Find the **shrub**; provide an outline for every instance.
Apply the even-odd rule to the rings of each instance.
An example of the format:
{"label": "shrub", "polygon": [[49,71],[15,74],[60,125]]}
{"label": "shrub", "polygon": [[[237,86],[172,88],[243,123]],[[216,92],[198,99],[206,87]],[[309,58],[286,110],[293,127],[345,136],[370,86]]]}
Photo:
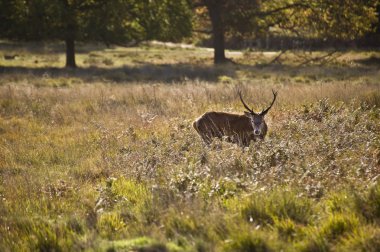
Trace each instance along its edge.
{"label": "shrub", "polygon": [[257,234],[255,233],[248,233],[244,232],[244,233],[238,235],[232,238],[232,241],[230,241],[225,245],[223,249],[224,251],[245,252],[263,252],[272,251],[271,249],[265,240]]}
{"label": "shrub", "polygon": [[309,223],[310,219],[312,216],[312,202],[306,197],[299,197],[293,192],[274,192],[270,198],[270,211],[276,216],[280,218],[289,218],[294,221],[305,224]]}
{"label": "shrub", "polygon": [[277,231],[280,238],[286,241],[292,241],[295,237],[297,232],[297,228],[295,223],[290,219],[279,219],[275,218],[274,221],[274,227]]}
{"label": "shrub", "polygon": [[189,235],[195,236],[200,235],[202,231],[202,227],[198,224],[196,218],[192,217],[194,216],[187,215],[183,213],[178,213],[173,210],[168,213],[168,214],[165,220],[165,225],[166,235],[171,238],[174,238],[182,235],[183,236],[191,236]]}
{"label": "shrub", "polygon": [[359,225],[359,220],[356,216],[352,215],[336,214],[332,214],[328,219],[323,225],[320,232],[322,236],[326,237],[327,240],[335,240],[339,238],[343,235],[353,232]]}
{"label": "shrub", "polygon": [[104,213],[100,215],[99,220],[98,218],[97,229],[98,231],[101,236],[108,239],[112,239],[116,237],[120,237],[120,234],[125,231],[126,225],[118,212],[109,212],[108,213]]}
{"label": "shrub", "polygon": [[251,196],[249,197],[241,203],[241,213],[243,218],[247,221],[257,223],[263,225],[267,224],[271,224],[273,223],[273,219],[271,215],[271,213],[267,208],[267,202],[263,201],[263,199],[261,195],[259,196]]}
{"label": "shrub", "polygon": [[380,219],[380,184],[371,187],[368,192],[361,195],[357,194],[355,198],[355,202],[356,210],[364,216],[367,220],[374,221],[379,221]]}
{"label": "shrub", "polygon": [[368,226],[364,226],[350,234],[346,237],[342,239],[340,244],[338,244],[336,250],[339,251],[360,251],[373,252],[377,251],[380,247],[380,231],[378,227]]}

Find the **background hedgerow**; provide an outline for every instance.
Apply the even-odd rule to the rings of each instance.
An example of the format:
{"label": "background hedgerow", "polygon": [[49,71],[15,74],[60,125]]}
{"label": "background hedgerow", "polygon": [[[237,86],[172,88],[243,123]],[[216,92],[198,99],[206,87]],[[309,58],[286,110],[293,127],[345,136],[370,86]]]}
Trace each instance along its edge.
{"label": "background hedgerow", "polygon": [[[79,56],[78,61],[82,68],[74,71],[54,69],[46,66],[32,67],[27,54],[20,56],[20,63],[1,61],[0,102],[0,251],[28,250],[82,250],[193,251],[328,251],[375,251],[379,247],[380,191],[380,92],[378,66],[361,66],[348,56],[327,66],[309,65],[295,68],[297,57],[288,56],[284,65],[235,64],[217,67],[211,66],[211,54],[200,49],[168,49],[155,47],[147,51],[137,48],[117,49],[111,56],[95,58],[91,55],[104,55],[102,50]],[[209,109],[241,113],[243,109],[236,93],[237,87],[242,90],[248,102],[258,111],[269,104],[272,88],[279,91],[278,99],[267,117],[269,132],[265,141],[252,142],[246,149],[217,139],[206,147],[191,125],[193,120]],[[139,63],[151,51],[160,56],[154,64],[146,65]],[[120,53],[131,53],[137,58],[121,67]],[[93,69],[85,64],[106,64],[106,68]],[[32,55],[38,57],[61,60],[57,55]],[[249,62],[245,55],[234,58],[239,63]],[[18,63],[31,70],[14,69]],[[164,61],[179,63],[170,66],[164,65]],[[365,57],[358,51],[354,58]],[[199,54],[199,62],[191,62]],[[271,59],[261,55],[263,61]]]}

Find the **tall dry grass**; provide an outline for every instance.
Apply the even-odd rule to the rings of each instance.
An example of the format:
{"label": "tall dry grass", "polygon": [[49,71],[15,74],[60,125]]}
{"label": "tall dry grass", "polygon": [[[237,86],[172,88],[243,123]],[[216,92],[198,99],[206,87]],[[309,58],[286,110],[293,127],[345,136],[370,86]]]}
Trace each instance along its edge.
{"label": "tall dry grass", "polygon": [[[29,250],[132,250],[155,249],[159,251],[251,251],[256,249],[265,251],[324,250],[377,250],[379,231],[380,118],[379,114],[380,96],[377,68],[352,68],[339,66],[294,68],[289,66],[254,66],[234,65],[212,68],[206,63],[198,64],[190,71],[183,67],[152,66],[121,69],[113,71],[82,69],[71,71],[43,68],[42,72],[34,70],[27,63],[27,69],[5,69],[0,88],[0,251]],[[254,142],[247,148],[217,140],[209,147],[205,146],[191,126],[191,122],[202,113],[212,110],[242,113],[243,109],[236,92],[241,89],[247,102],[259,111],[272,100],[271,88],[279,91],[278,99],[268,115],[269,133],[266,141]],[[166,79],[167,71],[175,77]],[[165,54],[165,49],[159,49],[156,53]],[[208,70],[197,72],[203,66]]]}

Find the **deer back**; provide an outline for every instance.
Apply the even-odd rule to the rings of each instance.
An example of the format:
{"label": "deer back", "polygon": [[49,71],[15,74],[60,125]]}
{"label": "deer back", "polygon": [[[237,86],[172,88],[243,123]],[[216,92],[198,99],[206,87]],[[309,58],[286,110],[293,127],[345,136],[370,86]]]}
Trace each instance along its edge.
{"label": "deer back", "polygon": [[244,115],[240,115],[227,113],[223,112],[207,112],[200,117],[194,121],[193,126],[196,130],[201,136],[205,142],[209,143],[214,137],[222,138],[224,136],[230,138],[227,140],[234,142],[240,142],[245,144],[249,143],[250,140],[254,140],[253,135],[253,129],[249,118]]}

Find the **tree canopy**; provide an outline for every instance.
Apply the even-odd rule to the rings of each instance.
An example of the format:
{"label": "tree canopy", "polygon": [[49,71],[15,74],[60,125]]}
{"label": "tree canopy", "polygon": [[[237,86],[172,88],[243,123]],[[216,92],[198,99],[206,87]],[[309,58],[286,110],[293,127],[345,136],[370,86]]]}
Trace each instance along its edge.
{"label": "tree canopy", "polygon": [[192,20],[208,20],[201,25],[209,23],[212,31],[215,63],[222,63],[226,61],[225,52],[225,39],[230,36],[249,37],[257,37],[263,34],[267,34],[270,29],[284,34],[306,38],[332,39],[351,40],[362,36],[375,29],[378,22],[377,12],[380,5],[378,0],[264,0],[27,0],[0,0],[0,38],[35,40],[63,40],[66,44],[66,66],[75,68],[75,41],[99,41],[109,44],[126,44],[146,40],[179,41],[185,36],[190,36],[194,26]]}
{"label": "tree canopy", "polygon": [[191,33],[191,12],[186,1],[182,0],[157,0],[153,1],[147,0],[31,0],[27,1],[17,0],[0,0],[0,33],[3,38],[27,40],[64,40],[66,44],[66,67],[75,67],[75,41],[100,41],[109,44],[116,43],[125,45],[129,42],[150,39],[177,41]]}
{"label": "tree canopy", "polygon": [[[337,1],[323,0],[304,0],[302,1],[294,0],[206,0],[192,0],[193,7],[197,9],[206,7],[208,13],[208,17],[211,22],[214,48],[214,63],[222,63],[226,61],[224,50],[225,37],[229,35],[250,36],[268,32],[269,28],[274,28],[282,32],[295,36],[310,37],[328,39],[335,38],[333,39],[351,40],[359,37],[374,29],[373,24],[377,22],[376,9],[378,2],[377,0],[341,0]],[[204,16],[202,11],[196,11],[200,16]]]}

